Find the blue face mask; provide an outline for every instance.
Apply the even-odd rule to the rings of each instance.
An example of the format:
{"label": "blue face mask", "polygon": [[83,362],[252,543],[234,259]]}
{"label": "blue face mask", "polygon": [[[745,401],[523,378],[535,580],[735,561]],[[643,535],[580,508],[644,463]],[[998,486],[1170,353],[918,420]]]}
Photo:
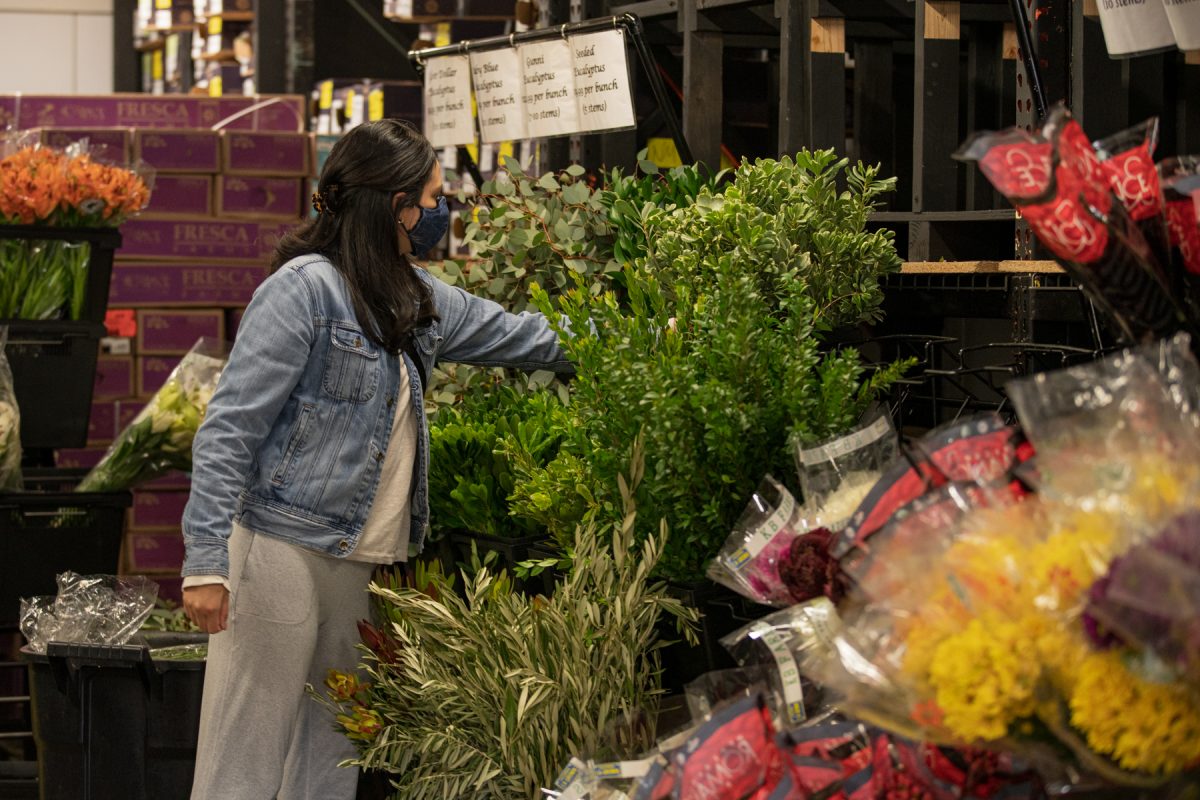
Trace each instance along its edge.
{"label": "blue face mask", "polygon": [[440,196],[436,207],[432,209],[420,207],[420,215],[416,224],[410,229],[406,229],[412,248],[413,256],[422,257],[434,248],[444,237],[449,227],[449,210],[445,196]]}

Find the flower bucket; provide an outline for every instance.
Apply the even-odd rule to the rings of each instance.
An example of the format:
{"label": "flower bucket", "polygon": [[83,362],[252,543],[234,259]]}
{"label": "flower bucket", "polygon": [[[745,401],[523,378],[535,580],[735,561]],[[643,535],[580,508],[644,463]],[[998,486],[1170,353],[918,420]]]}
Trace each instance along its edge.
{"label": "flower bucket", "polygon": [[0,319],[59,320],[102,322],[105,316],[114,254],[123,241],[119,230],[112,228],[57,228],[40,226],[0,225]]}

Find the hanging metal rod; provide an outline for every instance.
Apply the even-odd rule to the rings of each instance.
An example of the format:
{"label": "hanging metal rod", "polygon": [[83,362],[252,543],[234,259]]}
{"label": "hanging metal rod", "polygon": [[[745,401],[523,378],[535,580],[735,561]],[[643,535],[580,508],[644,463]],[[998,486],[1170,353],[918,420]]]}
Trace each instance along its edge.
{"label": "hanging metal rod", "polygon": [[455,44],[409,51],[408,58],[418,65],[431,58],[508,47],[523,43],[563,38],[573,34],[589,33],[620,28],[641,28],[640,19],[631,13],[620,16],[605,17],[544,28],[539,28],[521,32],[463,41]]}

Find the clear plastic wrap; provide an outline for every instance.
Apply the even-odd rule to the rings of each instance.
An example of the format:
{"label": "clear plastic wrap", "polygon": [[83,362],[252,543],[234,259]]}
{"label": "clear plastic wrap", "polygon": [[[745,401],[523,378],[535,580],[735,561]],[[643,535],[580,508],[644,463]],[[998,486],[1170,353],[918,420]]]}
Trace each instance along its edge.
{"label": "clear plastic wrap", "polygon": [[888,416],[880,414],[867,424],[844,436],[810,447],[796,447],[795,454],[805,505],[816,524],[835,532],[841,529],[880,476],[883,470],[898,454],[898,441]]}
{"label": "clear plastic wrap", "polygon": [[709,578],[757,602],[768,605],[785,606],[795,602],[779,574],[780,562],[786,557],[793,540],[807,529],[803,509],[788,490],[768,474],[760,484],[721,550],[706,572]]}
{"label": "clear plastic wrap", "polygon": [[57,577],[58,592],[55,597],[37,597],[20,600],[20,628],[33,652],[44,654],[48,641],[114,645],[124,644],[138,631],[154,607],[158,591],[157,584],[145,576],[118,577],[109,575],[82,576],[72,572],[64,572]]}
{"label": "clear plastic wrap", "polygon": [[206,412],[227,360],[227,345],[214,340],[201,339],[183,358],[148,404],[120,434],[101,460],[78,485],[76,491],[115,491],[129,488],[161,476],[173,470],[190,472],[193,440]]}
{"label": "clear plastic wrap", "polygon": [[825,598],[819,598],[775,613],[747,625],[721,639],[722,644],[742,666],[763,665],[767,667],[776,714],[781,728],[785,730],[801,725],[816,705],[810,697],[806,701],[807,687],[800,670],[800,661],[808,647],[830,646],[841,624],[832,602]]}
{"label": "clear plastic wrap", "polygon": [[21,467],[22,450],[20,438],[20,411],[15,394],[11,369],[7,358],[5,349],[7,342],[8,328],[0,325],[0,491],[20,491],[23,487]]}
{"label": "clear plastic wrap", "polygon": [[1193,391],[1171,392],[1172,375],[1191,375],[1196,368],[1182,336],[1168,345],[1125,352],[1095,364],[1026,378],[1009,385],[1009,391],[1038,454],[1040,493],[1021,497],[991,488],[1004,502],[967,502],[952,513],[926,517],[919,536],[875,536],[868,543],[879,568],[858,573],[842,626],[828,646],[819,637],[801,652],[802,670],[844,697],[841,709],[911,739],[956,746],[975,745],[1028,757],[1049,773],[1093,775],[1122,786],[1154,788],[1200,763],[1200,694],[1187,676],[1195,643],[1194,522],[1200,518],[1200,436],[1185,410]]}
{"label": "clear plastic wrap", "polygon": [[831,546],[832,554],[842,559],[855,548],[867,553],[869,539],[898,513],[920,497],[950,482],[967,482],[987,486],[1008,482],[1012,468],[1030,457],[1033,451],[1020,429],[1007,425],[997,414],[984,414],[964,420],[949,423],[931,431],[910,446],[904,456],[893,461],[863,500]]}

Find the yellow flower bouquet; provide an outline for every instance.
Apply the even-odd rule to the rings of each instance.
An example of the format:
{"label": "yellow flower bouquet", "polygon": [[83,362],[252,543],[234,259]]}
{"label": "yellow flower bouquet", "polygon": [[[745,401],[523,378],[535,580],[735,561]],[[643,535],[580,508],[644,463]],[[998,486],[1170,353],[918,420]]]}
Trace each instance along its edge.
{"label": "yellow flower bouquet", "polygon": [[192,462],[192,442],[207,410],[208,404],[216,388],[227,357],[223,344],[202,338],[181,361],[147,405],[120,434],[101,460],[75,489],[82,492],[100,492],[126,489],[176,470],[190,472]]}
{"label": "yellow flower bouquet", "polygon": [[1200,766],[1200,625],[1200,430],[1196,398],[1200,372],[1184,336],[1155,348],[1127,352],[1098,363],[1010,383],[1009,393],[1038,456],[1024,479],[1038,491],[1021,499],[1009,491],[972,487],[957,498],[966,513],[924,531],[918,544],[881,536],[872,557],[884,566],[859,581],[844,608],[844,627],[834,642],[806,657],[807,672],[843,694],[846,711],[907,735],[940,743],[1015,750],[1128,786],[1155,786]]}

